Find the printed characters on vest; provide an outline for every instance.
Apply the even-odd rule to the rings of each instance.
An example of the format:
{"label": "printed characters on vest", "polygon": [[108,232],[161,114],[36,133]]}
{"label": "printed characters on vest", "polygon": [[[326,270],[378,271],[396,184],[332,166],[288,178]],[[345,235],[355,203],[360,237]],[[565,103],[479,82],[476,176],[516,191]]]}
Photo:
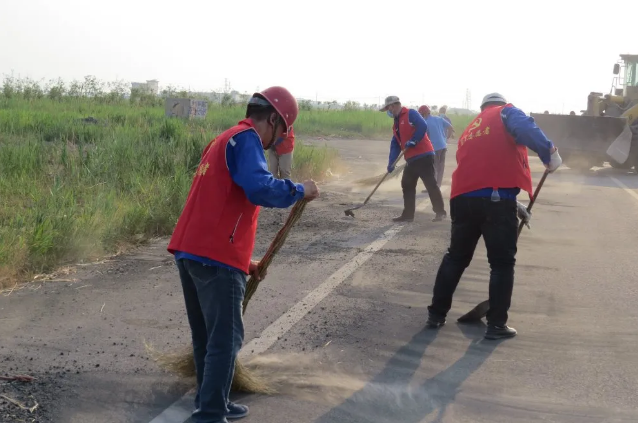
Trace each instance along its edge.
{"label": "printed characters on vest", "polygon": [[[542,162],[550,172],[555,171],[562,162],[556,147],[524,112],[510,104],[498,92],[485,96],[481,105],[481,112],[460,135],[457,153],[457,169],[453,172],[450,205],[452,225],[450,246],[443,259],[436,277],[432,301],[428,309],[427,327],[436,329],[444,325],[452,303],[453,295],[465,269],[469,266],[480,237],[484,238],[491,270],[489,286],[489,309],[486,316],[487,320],[486,339],[497,339],[513,337],[518,333],[515,329],[507,326],[509,309],[514,285],[514,269],[516,258],[520,207],[516,197],[522,189],[532,196],[532,180],[528,158],[527,148],[537,153]],[[529,215],[522,218],[529,220]]]}

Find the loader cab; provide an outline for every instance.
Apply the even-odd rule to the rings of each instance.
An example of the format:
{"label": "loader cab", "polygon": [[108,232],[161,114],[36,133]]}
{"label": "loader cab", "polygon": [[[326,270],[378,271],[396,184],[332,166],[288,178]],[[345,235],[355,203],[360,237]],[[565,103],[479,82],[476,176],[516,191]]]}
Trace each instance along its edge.
{"label": "loader cab", "polygon": [[617,66],[614,67],[614,74],[619,74],[618,79],[618,87],[616,91],[616,95],[622,96],[627,103],[633,103],[634,101],[638,101],[638,55],[620,55],[621,60],[617,64],[619,69],[617,73]]}

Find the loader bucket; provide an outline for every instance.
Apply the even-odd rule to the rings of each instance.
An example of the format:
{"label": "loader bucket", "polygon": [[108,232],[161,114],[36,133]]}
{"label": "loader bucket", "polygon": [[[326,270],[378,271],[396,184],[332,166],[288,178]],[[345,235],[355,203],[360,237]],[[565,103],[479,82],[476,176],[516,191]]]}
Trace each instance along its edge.
{"label": "loader bucket", "polygon": [[[627,159],[631,143],[631,133],[627,131],[626,119],[615,117],[544,114],[530,113],[536,123],[552,142],[557,146],[566,165],[573,168],[588,169],[594,166],[601,166],[606,161],[615,160],[620,163],[624,163]],[[612,156],[608,156],[608,151]]]}

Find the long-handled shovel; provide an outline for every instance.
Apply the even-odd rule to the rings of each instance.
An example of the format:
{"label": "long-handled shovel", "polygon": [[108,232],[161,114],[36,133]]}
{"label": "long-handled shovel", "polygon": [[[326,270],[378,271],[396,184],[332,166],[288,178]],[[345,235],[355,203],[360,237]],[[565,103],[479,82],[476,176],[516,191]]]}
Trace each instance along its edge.
{"label": "long-handled shovel", "polygon": [[[485,300],[477,305],[472,310],[458,318],[457,321],[463,323],[473,322],[478,321],[485,317],[489,309],[489,300]],[[545,170],[535,190],[532,198],[527,208],[527,211],[530,212],[543,185],[550,171]],[[518,228],[518,233],[517,237],[519,237],[523,229],[525,223],[522,219]]]}
{"label": "long-handled shovel", "polygon": [[[344,211],[345,215],[348,216],[355,217],[353,211],[361,208],[366,205],[372,196],[378,188],[391,173],[387,172],[377,184],[369,195],[366,199],[362,204]],[[402,151],[397,158],[393,163],[392,167],[395,167],[398,162],[404,155],[404,151]]]}

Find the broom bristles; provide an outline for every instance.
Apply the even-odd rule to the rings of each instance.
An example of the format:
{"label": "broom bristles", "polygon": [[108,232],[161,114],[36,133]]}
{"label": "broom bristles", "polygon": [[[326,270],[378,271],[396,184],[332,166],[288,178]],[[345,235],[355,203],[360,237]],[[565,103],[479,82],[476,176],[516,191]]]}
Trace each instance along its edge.
{"label": "broom bristles", "polygon": [[[354,181],[354,184],[367,186],[372,185],[376,185],[387,173],[387,172],[372,177],[361,179]],[[405,167],[405,164],[398,167],[396,167],[394,171],[387,177],[386,176],[386,181],[397,177],[402,173]]]}
{"label": "broom bristles", "polygon": [[258,376],[238,360],[236,360],[235,367],[235,371],[231,387],[231,390],[236,392],[253,393],[269,395],[276,394],[277,390],[272,387],[266,380]]}
{"label": "broom bristles", "polygon": [[[192,345],[184,346],[181,351],[174,353],[162,353],[154,349],[152,345],[145,343],[146,350],[153,360],[166,370],[179,376],[187,378],[196,377],[196,372]],[[238,360],[236,360],[231,390],[239,392],[269,394],[277,393],[263,378],[257,376]],[[274,257],[283,245],[291,229],[301,216],[308,201],[300,200],[292,209],[284,225],[278,232],[259,264],[258,269],[260,277],[264,274]],[[245,314],[248,303],[257,289],[259,281],[251,276],[247,283],[246,292],[243,304],[243,314]]]}
{"label": "broom bristles", "polygon": [[[175,353],[162,353],[156,350],[152,345],[145,343],[145,348],[147,352],[153,360],[166,370],[179,376],[186,378],[192,378],[196,377],[196,370],[193,355],[193,351],[191,346],[184,346],[181,352]],[[269,385],[263,378],[258,376],[252,372],[238,360],[235,361],[235,371],[231,387],[231,390],[238,392],[269,394],[273,394],[277,391]]]}
{"label": "broom bristles", "polygon": [[164,369],[179,376],[187,378],[196,376],[196,372],[193,353],[192,345],[184,345],[178,352],[172,353],[164,353],[157,350],[150,344],[145,343],[145,348],[150,357]]}

